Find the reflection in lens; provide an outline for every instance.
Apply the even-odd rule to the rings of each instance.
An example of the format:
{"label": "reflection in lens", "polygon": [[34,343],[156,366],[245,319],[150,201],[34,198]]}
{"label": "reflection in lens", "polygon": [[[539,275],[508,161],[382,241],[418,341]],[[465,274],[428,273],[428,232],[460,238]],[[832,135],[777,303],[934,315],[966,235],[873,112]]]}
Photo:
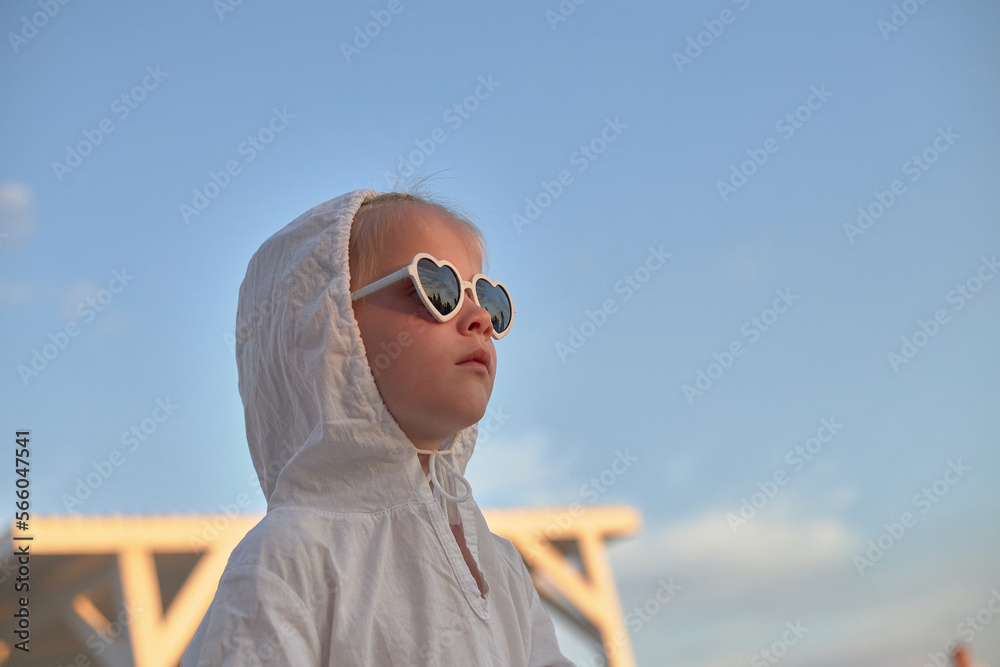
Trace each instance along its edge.
{"label": "reflection in lens", "polygon": [[423,258],[418,260],[417,269],[420,282],[429,300],[441,315],[448,315],[457,307],[460,294],[457,275],[447,266],[439,267],[431,260]]}
{"label": "reflection in lens", "polygon": [[477,297],[481,306],[490,313],[493,330],[502,334],[510,324],[511,316],[511,302],[509,296],[502,287],[493,285],[481,277],[477,282],[476,287]]}

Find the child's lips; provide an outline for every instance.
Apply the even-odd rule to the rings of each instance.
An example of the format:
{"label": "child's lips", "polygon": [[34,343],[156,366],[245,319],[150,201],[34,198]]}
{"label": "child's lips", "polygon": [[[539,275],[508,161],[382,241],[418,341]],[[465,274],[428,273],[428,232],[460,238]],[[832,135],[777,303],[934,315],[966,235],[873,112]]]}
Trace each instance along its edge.
{"label": "child's lips", "polygon": [[479,349],[458,363],[457,365],[475,368],[482,367],[484,370],[489,371],[492,359],[489,351],[485,349]]}

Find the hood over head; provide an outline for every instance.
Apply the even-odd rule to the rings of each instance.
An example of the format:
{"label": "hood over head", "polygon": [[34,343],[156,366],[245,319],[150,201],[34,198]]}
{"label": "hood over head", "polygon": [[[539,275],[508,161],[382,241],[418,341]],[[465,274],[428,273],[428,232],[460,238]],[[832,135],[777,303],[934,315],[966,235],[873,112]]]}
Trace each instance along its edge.
{"label": "hood over head", "polygon": [[[239,388],[245,411],[246,432],[253,463],[270,510],[280,506],[308,506],[332,511],[369,512],[432,497],[415,447],[390,414],[381,397],[371,371],[351,303],[348,252],[351,227],[363,200],[382,193],[371,190],[357,190],[313,207],[266,240],[251,259],[238,296],[236,342]],[[455,433],[429,461],[432,474],[454,493],[456,481],[470,488],[462,475],[475,446],[476,424]]]}

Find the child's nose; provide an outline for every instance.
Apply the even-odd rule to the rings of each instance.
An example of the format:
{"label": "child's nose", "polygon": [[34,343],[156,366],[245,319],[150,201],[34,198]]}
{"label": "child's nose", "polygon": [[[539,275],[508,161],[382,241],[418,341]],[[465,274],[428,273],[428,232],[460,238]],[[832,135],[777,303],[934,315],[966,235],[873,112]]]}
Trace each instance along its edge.
{"label": "child's nose", "polygon": [[465,287],[465,302],[463,305],[463,311],[465,311],[461,317],[463,329],[473,331],[476,327],[480,328],[487,337],[491,336],[493,332],[492,323],[492,319],[488,311],[476,303],[474,293],[472,287]]}

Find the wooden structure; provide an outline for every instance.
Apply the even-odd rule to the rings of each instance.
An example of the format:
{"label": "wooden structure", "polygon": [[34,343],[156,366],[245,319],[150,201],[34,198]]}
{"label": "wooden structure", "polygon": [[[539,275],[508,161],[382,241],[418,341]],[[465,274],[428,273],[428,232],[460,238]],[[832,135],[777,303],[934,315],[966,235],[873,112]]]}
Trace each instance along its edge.
{"label": "wooden structure", "polygon": [[[11,545],[11,529],[0,548],[0,665],[83,667],[176,667],[213,597],[231,550],[260,519],[260,515],[180,515],[174,516],[33,517],[31,522],[30,571],[30,654],[14,649],[14,614],[18,609],[13,586],[18,567]],[[634,667],[634,659],[605,546],[606,538],[637,533],[642,522],[637,511],[628,506],[483,510],[492,531],[511,540],[527,563],[538,591],[561,613],[604,645],[609,667]]]}

